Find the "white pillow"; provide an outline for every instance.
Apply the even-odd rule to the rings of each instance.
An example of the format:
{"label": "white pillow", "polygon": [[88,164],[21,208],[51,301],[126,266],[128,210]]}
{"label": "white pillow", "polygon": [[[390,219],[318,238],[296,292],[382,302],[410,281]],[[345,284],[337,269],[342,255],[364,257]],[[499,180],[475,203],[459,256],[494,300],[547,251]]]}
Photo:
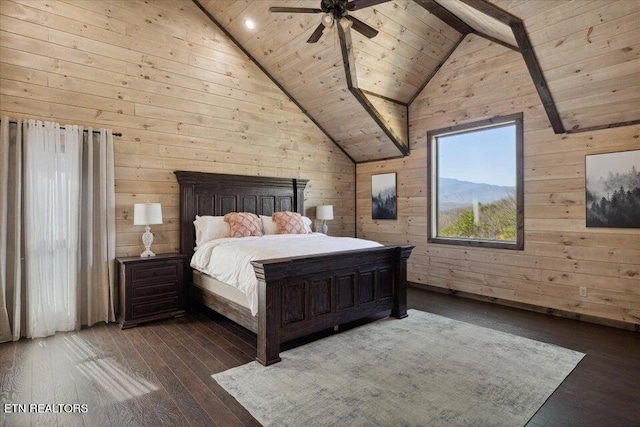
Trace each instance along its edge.
{"label": "white pillow", "polygon": [[224,221],[224,216],[196,216],[196,220],[193,222],[195,227],[196,235],[196,247],[199,247],[210,240],[222,238],[230,237],[231,231],[229,224]]}
{"label": "white pillow", "polygon": [[302,216],[302,220],[306,231],[308,232],[306,233],[312,233],[311,224],[312,226],[312,220],[309,218],[305,216]]}
{"label": "white pillow", "polygon": [[[262,221],[263,227],[263,231],[265,235],[272,234],[278,234],[278,227],[277,223],[273,220],[271,216],[259,215]],[[302,220],[307,233],[312,233],[311,224],[312,226],[312,220],[306,216],[302,216]]]}
{"label": "white pillow", "polygon": [[265,235],[276,234],[278,234],[278,228],[277,223],[273,220],[271,216],[268,216],[260,215],[260,218],[262,222],[263,227],[263,231]]}

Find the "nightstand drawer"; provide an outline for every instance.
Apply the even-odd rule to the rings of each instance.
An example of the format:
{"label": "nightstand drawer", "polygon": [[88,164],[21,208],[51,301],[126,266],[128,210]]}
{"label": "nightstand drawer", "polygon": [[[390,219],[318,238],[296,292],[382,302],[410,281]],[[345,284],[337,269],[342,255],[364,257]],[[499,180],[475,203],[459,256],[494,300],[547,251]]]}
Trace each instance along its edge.
{"label": "nightstand drawer", "polygon": [[133,304],[132,317],[134,319],[151,315],[155,315],[160,313],[172,311],[179,309],[179,301],[177,296],[171,298],[159,300],[155,300],[146,302],[135,303]]}
{"label": "nightstand drawer", "polygon": [[183,263],[176,262],[174,263],[148,263],[144,265],[138,265],[132,268],[131,275],[131,282],[133,286],[137,283],[151,280],[164,279],[174,279],[178,277],[180,268]]}
{"label": "nightstand drawer", "polygon": [[170,281],[172,282],[158,283],[154,283],[143,286],[139,284],[132,289],[132,296],[135,303],[136,300],[143,299],[149,297],[154,297],[159,298],[170,297],[175,295],[177,296],[178,289],[178,285],[177,281]]}

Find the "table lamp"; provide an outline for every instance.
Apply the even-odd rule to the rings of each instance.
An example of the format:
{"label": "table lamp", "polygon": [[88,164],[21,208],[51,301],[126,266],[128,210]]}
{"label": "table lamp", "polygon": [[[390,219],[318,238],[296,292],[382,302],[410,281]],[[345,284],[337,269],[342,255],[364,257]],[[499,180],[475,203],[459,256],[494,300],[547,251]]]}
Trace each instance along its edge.
{"label": "table lamp", "polygon": [[328,227],[326,223],[327,220],[334,220],[333,209],[333,205],[322,205],[316,207],[316,218],[323,221],[321,227],[322,233],[327,234],[328,232]]}
{"label": "table lamp", "polygon": [[142,241],[145,247],[145,251],[139,256],[144,257],[151,257],[156,255],[151,250],[151,245],[153,242],[154,237],[150,230],[150,225],[161,224],[163,223],[161,205],[160,203],[142,203],[140,204],[134,204],[134,225],[145,225],[145,231],[142,236]]}

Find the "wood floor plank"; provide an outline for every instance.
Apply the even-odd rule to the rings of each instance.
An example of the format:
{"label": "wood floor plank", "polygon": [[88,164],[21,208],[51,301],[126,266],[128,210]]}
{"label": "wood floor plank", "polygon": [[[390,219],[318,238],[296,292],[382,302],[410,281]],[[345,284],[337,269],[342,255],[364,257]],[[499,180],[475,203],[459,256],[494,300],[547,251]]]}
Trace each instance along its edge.
{"label": "wood floor plank", "polygon": [[211,426],[216,424],[207,413],[200,405],[190,390],[192,384],[188,381],[182,379],[176,375],[175,371],[181,373],[185,373],[184,369],[172,366],[172,363],[178,362],[175,357],[171,357],[168,350],[161,341],[156,338],[152,327],[145,326],[141,326],[131,331],[131,337],[135,337],[138,345],[147,347],[144,355],[148,363],[152,363],[153,368],[162,384],[173,397],[184,416],[186,417],[190,425],[194,426]]}
{"label": "wood floor plank", "polygon": [[[188,318],[183,318],[174,320],[175,325],[179,328],[181,334],[185,337],[189,337],[191,341],[199,344],[189,348],[194,354],[209,370],[210,375],[220,371],[216,371],[219,367],[219,362],[213,358],[207,348],[214,343],[206,336],[201,334],[191,327],[195,320]],[[235,415],[247,426],[255,426],[259,425],[246,409],[239,404],[236,400],[215,381],[209,381],[205,383]],[[228,366],[221,368],[225,370],[236,366]],[[187,345],[187,342],[183,340],[183,344]],[[238,366],[243,363],[239,363]]]}
{"label": "wood floor plank", "polygon": [[[194,320],[187,318],[175,319],[176,326],[180,328],[180,332],[185,336],[187,336],[193,341],[198,342],[198,338],[202,338],[204,345],[200,345],[193,347],[189,347],[195,355],[209,370],[210,375],[220,371],[216,371],[220,364],[212,358],[210,353],[207,348],[213,343],[210,339],[211,338],[201,334],[191,327]],[[206,383],[209,388],[216,393],[220,399],[245,425],[252,426],[259,425],[246,409],[242,406],[214,380]],[[238,363],[238,365],[230,366],[225,366],[222,370],[229,369],[236,366],[239,366],[244,363]]]}
{"label": "wood floor plank", "polygon": [[203,406],[218,425],[225,426],[243,426],[244,424],[220,398],[210,386],[215,382],[211,376],[213,372],[206,365],[197,355],[198,354],[206,360],[207,354],[202,347],[198,345],[178,329],[176,325],[166,321],[163,327],[166,333],[156,330],[156,334],[161,340],[164,336],[164,343],[169,347],[176,357],[180,359],[203,384],[207,388],[208,393],[201,392],[207,398]]}
{"label": "wood floor plank", "polygon": [[[0,374],[10,371],[14,364],[15,357],[18,343],[13,341],[2,344],[2,350],[0,353]],[[1,392],[4,390],[0,390],[0,394]]]}
{"label": "wood floor plank", "polygon": [[201,413],[203,417],[200,421],[209,425],[219,425],[215,419],[217,406],[219,405],[219,401],[193,372],[188,365],[188,361],[180,358],[176,353],[176,348],[182,356],[188,356],[190,353],[185,349],[181,349],[182,345],[177,343],[169,336],[165,342],[162,337],[167,334],[157,334],[162,331],[158,328],[149,328],[141,327],[140,332],[147,342],[153,347],[169,368],[185,387],[197,405],[192,405],[191,410]]}
{"label": "wood floor plank", "polygon": [[[142,359],[148,366],[153,375],[154,384],[159,385],[161,398],[166,399],[170,399],[171,403],[164,403],[165,407],[172,408],[178,408],[176,413],[168,412],[168,419],[165,423],[171,422],[169,425],[182,426],[191,426],[186,413],[187,408],[181,405],[184,401],[179,394],[183,392],[181,385],[176,385],[176,379],[170,371],[158,356],[153,348],[152,349],[136,329],[121,330],[123,336],[127,338],[128,342],[134,347]],[[177,393],[173,393],[172,390],[177,390]],[[161,412],[167,413],[167,410]]]}
{"label": "wood floor plank", "polygon": [[228,319],[212,319],[201,313],[195,312],[191,315],[200,321],[207,328],[217,334],[222,338],[221,344],[226,351],[230,353],[239,360],[245,360],[247,355],[252,360],[256,357],[255,342],[253,346],[238,336],[236,333],[229,330],[224,326]]}
{"label": "wood floor plank", "polygon": [[191,321],[184,317],[179,319],[173,319],[169,328],[166,321],[164,326],[168,332],[183,345],[190,349],[207,367],[213,373],[221,372],[230,368],[226,364],[222,362],[208,351],[201,343],[212,343],[189,325]]}
{"label": "wood floor plank", "polygon": [[94,408],[99,410],[103,419],[107,419],[111,426],[123,427],[131,425],[138,425],[136,421],[126,406],[120,401],[122,388],[110,371],[111,362],[110,355],[104,352],[101,348],[96,337],[94,327],[78,331],[82,340],[78,344],[84,353],[82,362],[76,366],[89,382],[90,386],[86,388],[93,396],[93,402]]}
{"label": "wood floor plank", "polygon": [[[78,394],[74,377],[74,368],[71,357],[65,352],[63,339],[64,335],[60,334],[53,337],[47,341],[50,346],[50,350],[53,392],[54,398],[53,402],[68,405],[72,405],[80,400]],[[58,425],[68,427],[76,427],[85,426],[84,418],[80,411],[66,411],[64,409],[57,414]]]}
{"label": "wood floor plank", "polygon": [[[0,403],[18,403],[11,400],[15,390],[13,383],[16,351],[18,347],[18,342],[9,342],[2,345],[0,353]],[[7,418],[3,410],[0,420],[0,427],[3,427],[7,425]]]}
{"label": "wood floor plank", "polygon": [[[53,387],[53,378],[50,349],[50,340],[40,338],[35,340],[32,350],[32,376],[31,395],[32,403],[45,404],[50,404],[55,402]],[[58,426],[57,415],[53,412],[39,411],[32,413],[31,422],[31,426]]]}
{"label": "wood floor plank", "polygon": [[162,426],[172,426],[181,425],[184,421],[180,412],[177,406],[171,397],[161,385],[158,379],[149,366],[140,355],[137,350],[129,341],[126,335],[128,331],[122,331],[118,328],[113,327],[109,327],[108,331],[116,344],[133,375],[142,385],[144,393],[139,395],[140,405],[147,420],[147,425]]}
{"label": "wood floor plank", "polygon": [[100,383],[103,389],[109,393],[111,398],[106,406],[110,419],[114,426],[144,426],[144,420],[136,414],[140,412],[136,407],[135,400],[130,400],[131,394],[127,391],[126,382],[126,373],[124,373],[115,358],[111,347],[109,343],[105,342],[103,328],[108,327],[103,324],[98,324],[89,329],[93,332],[94,338],[92,344],[99,349],[101,356],[94,361],[89,362],[92,366],[92,372]]}
{"label": "wood floor plank", "polygon": [[102,351],[107,355],[105,367],[115,380],[120,391],[122,409],[126,411],[133,420],[133,424],[142,426],[151,424],[159,426],[160,422],[152,407],[148,406],[143,406],[144,399],[137,398],[147,394],[152,391],[152,385],[147,383],[143,378],[139,378],[129,366],[127,360],[123,356],[108,330],[110,328],[104,324],[99,324],[92,328]]}
{"label": "wood floor plank", "polygon": [[219,335],[215,334],[200,321],[193,319],[195,320],[184,325],[186,333],[192,334],[193,338],[197,340],[209,353],[222,363],[228,369],[232,367],[238,366],[243,363],[242,359],[235,358],[228,350],[234,348],[232,344],[225,340],[220,338]]}
{"label": "wood floor plank", "polygon": [[138,351],[141,356],[153,371],[160,384],[175,403],[180,412],[182,421],[181,425],[185,426],[198,425],[198,421],[194,417],[190,409],[194,403],[193,399],[180,381],[174,374],[140,333],[139,328],[134,328],[126,331],[127,337],[131,343]]}
{"label": "wood floor plank", "polygon": [[[228,335],[228,332],[223,329],[220,325],[216,325],[212,320],[205,317],[192,317],[198,321],[188,324],[205,337],[211,336],[215,338],[215,342],[207,346],[208,350],[229,367],[237,366],[238,364],[247,363],[247,359],[252,360],[255,358],[255,352],[252,358],[244,352],[238,349],[235,345],[239,340],[238,338],[234,339]],[[228,340],[231,339],[234,343]]]}
{"label": "wood floor plank", "polygon": [[[32,349],[35,341],[22,339],[18,343],[0,344],[3,346],[8,345],[15,346],[15,353],[12,366],[8,376],[3,376],[2,389],[2,403],[19,404],[27,404],[32,403],[31,395],[32,371]],[[0,421],[0,425],[7,426],[21,425],[28,426],[31,424],[31,414],[27,412],[13,412],[5,417]]]}
{"label": "wood floor plank", "polygon": [[112,425],[111,420],[105,406],[110,401],[111,397],[100,384],[93,371],[97,360],[102,356],[99,351],[87,338],[89,337],[93,338],[93,332],[89,329],[85,329],[74,333],[62,334],[61,339],[65,349],[65,355],[69,357],[73,366],[70,375],[74,380],[78,395],[78,403],[87,405],[87,411],[81,414],[86,426],[107,425]]}

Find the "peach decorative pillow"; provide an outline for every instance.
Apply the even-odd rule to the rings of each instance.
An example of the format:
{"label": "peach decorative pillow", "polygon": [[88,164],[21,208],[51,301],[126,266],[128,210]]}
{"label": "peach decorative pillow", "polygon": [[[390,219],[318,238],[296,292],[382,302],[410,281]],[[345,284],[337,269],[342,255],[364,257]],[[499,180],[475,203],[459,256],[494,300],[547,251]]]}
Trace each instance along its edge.
{"label": "peach decorative pillow", "polygon": [[286,211],[284,212],[277,212],[272,215],[273,220],[278,226],[278,234],[307,234],[307,231],[304,225],[301,215],[297,213],[293,212]]}
{"label": "peach decorative pillow", "polygon": [[255,214],[244,212],[236,212],[232,213],[229,213],[224,216],[224,221],[228,223],[231,230],[230,237],[262,236],[262,224],[259,217]]}

